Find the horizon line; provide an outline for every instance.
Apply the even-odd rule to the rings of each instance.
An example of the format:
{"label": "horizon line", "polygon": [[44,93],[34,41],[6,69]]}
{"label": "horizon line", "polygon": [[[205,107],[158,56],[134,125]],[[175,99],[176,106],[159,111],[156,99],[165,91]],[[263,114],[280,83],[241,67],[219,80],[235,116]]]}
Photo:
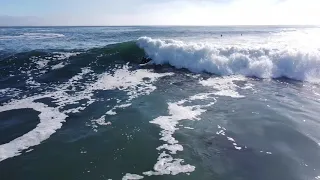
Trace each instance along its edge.
{"label": "horizon line", "polygon": [[320,25],[313,25],[309,24],[303,25],[289,24],[285,25],[277,24],[262,24],[256,25],[245,24],[241,25],[0,25],[0,27],[223,27],[248,26],[300,26],[319,27]]}

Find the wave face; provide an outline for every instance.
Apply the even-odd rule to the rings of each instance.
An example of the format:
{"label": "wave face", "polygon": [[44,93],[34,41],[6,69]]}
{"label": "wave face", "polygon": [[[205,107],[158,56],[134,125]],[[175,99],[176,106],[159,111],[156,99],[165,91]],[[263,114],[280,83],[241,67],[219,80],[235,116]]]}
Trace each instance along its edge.
{"label": "wave face", "polygon": [[277,78],[284,77],[297,80],[315,82],[319,82],[320,76],[320,50],[307,51],[303,52],[296,49],[286,49],[260,48],[256,47],[246,48],[238,46],[231,46],[219,47],[208,44],[200,43],[187,43],[182,41],[154,39],[147,37],[140,37],[137,41],[138,46],[144,49],[146,54],[152,59],[152,63],[157,64],[169,64],[177,68],[185,68],[195,73],[206,72],[224,76],[225,75],[240,75],[251,76],[261,78]]}

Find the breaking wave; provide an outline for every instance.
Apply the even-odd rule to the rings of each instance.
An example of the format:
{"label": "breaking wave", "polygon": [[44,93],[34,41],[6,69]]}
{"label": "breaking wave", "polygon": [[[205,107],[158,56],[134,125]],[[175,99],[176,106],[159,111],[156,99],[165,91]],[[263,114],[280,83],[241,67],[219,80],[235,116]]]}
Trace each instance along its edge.
{"label": "breaking wave", "polygon": [[22,39],[46,39],[57,38],[66,37],[62,34],[54,33],[40,33],[36,32],[38,33],[25,33],[18,35],[1,36],[0,35],[0,40],[5,40]]}
{"label": "breaking wave", "polygon": [[[220,46],[202,43],[197,43],[169,40],[154,39],[147,37],[140,37],[137,41],[133,41],[111,44],[101,48],[95,48],[84,51],[82,50],[83,57],[89,57],[85,61],[95,58],[103,57],[102,64],[116,63],[119,61],[123,62],[140,63],[143,57],[149,57],[153,60],[148,64],[163,65],[170,65],[179,69],[183,68],[195,73],[200,73],[204,72],[222,76],[237,75],[241,75],[249,77],[266,78],[281,78],[283,77],[295,80],[312,82],[315,83],[320,83],[320,49],[304,50],[306,49],[279,48],[228,46],[222,45]],[[51,55],[55,53],[48,52],[31,51],[22,53],[14,54],[18,58],[24,58],[36,55]],[[62,62],[50,65],[53,70],[59,69],[67,65],[67,62]],[[8,58],[4,58],[4,62]],[[21,60],[18,64],[23,62]]]}
{"label": "breaking wave", "polygon": [[164,64],[168,64],[177,68],[184,68],[196,73],[205,72],[224,76],[227,75],[242,75],[263,78],[277,78],[284,77],[296,80],[315,82],[319,82],[320,76],[320,49],[316,49],[308,51],[302,51],[298,49],[283,49],[263,48],[255,47],[247,48],[236,46],[221,46],[219,47],[201,43],[190,43],[173,40],[168,40],[154,39],[147,37],[142,37],[137,40],[137,45],[145,51],[146,55],[152,59],[152,63],[160,65]]}

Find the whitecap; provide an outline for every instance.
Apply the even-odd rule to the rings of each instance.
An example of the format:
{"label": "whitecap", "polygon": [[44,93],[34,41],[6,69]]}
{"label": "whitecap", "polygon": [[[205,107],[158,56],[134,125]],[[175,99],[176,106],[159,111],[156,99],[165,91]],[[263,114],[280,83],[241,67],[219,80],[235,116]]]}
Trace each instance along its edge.
{"label": "whitecap", "polygon": [[124,177],[123,176],[122,180],[136,180],[143,179],[143,176],[142,176],[135,174],[126,173]]}
{"label": "whitecap", "polygon": [[172,40],[153,39],[148,37],[140,37],[137,42],[138,46],[143,49],[152,60],[151,62],[155,64],[169,64],[177,68],[185,68],[196,73],[206,72],[224,76],[229,75],[236,75],[253,76],[261,78],[274,78],[285,77],[297,80],[315,82],[319,82],[320,76],[320,50],[315,48],[304,50],[295,48],[283,47],[276,48],[258,47],[231,46],[215,45],[200,43],[195,43]]}

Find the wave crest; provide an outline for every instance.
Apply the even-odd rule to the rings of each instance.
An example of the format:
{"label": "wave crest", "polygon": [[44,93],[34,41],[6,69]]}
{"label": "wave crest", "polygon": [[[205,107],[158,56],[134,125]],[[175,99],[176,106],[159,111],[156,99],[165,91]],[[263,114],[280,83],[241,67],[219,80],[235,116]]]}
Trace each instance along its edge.
{"label": "wave crest", "polygon": [[24,39],[45,39],[60,38],[65,37],[65,35],[56,33],[22,33],[24,34],[16,35],[0,36],[0,40],[7,40]]}
{"label": "wave crest", "polygon": [[252,76],[260,78],[274,78],[285,77],[297,80],[316,82],[320,82],[320,50],[307,51],[303,52],[296,49],[272,49],[255,47],[247,48],[236,46],[224,46],[219,47],[201,43],[189,43],[173,40],[168,40],[154,39],[147,37],[142,37],[137,40],[137,45],[145,51],[146,55],[152,58],[152,63],[157,64],[169,64],[177,68],[185,68],[197,73],[206,72],[221,75],[239,75]]}

